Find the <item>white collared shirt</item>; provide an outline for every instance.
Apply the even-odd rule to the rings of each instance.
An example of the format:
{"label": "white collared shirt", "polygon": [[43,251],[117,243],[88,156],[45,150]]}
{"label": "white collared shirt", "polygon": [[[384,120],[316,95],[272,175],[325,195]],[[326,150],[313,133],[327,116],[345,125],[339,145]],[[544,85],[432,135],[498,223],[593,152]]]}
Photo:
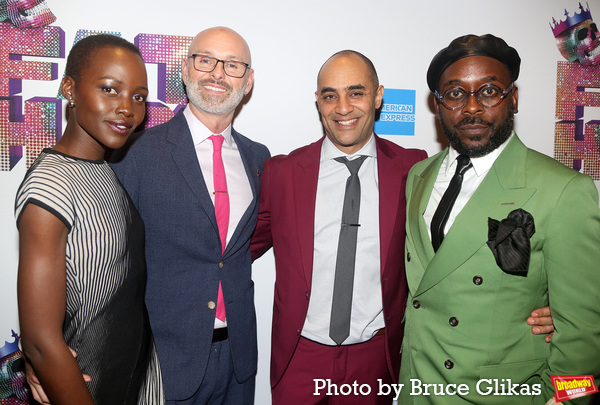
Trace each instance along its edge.
{"label": "white collared shirt", "polygon": [[[470,159],[474,167],[465,172],[461,189],[453,207],[444,229],[444,235],[447,235],[456,218],[468,202],[484,179],[498,157],[504,149],[512,137],[512,134],[503,144],[485,156]],[[431,221],[440,201],[456,171],[458,152],[453,148],[449,146],[449,152],[441,164],[427,207],[423,216],[426,223],[429,235],[431,241]]]}
{"label": "white collared shirt", "polygon": [[[227,237],[228,244],[243,215],[252,201],[253,197],[251,186],[239,151],[231,132],[231,124],[220,134],[225,138],[222,147],[222,157],[225,170],[230,209]],[[209,137],[215,135],[200,121],[195,117],[187,105],[184,112],[192,137],[198,160],[209,195],[214,205],[213,155],[213,144]],[[215,327],[227,326],[215,317]]]}
{"label": "white collared shirt", "polygon": [[316,198],[312,284],[308,311],[302,332],[302,336],[317,342],[328,345],[336,344],[329,336],[330,321],[338,243],[340,234],[342,210],[347,178],[351,175],[345,164],[335,161],[336,157],[345,156],[351,159],[364,155],[368,156],[361,166],[358,174],[361,186],[361,194],[354,281],[350,333],[344,345],[364,342],[368,340],[380,329],[384,327],[380,270],[379,209],[379,198],[376,141],[372,135],[367,144],[352,156],[341,152],[326,136],[322,146]]}

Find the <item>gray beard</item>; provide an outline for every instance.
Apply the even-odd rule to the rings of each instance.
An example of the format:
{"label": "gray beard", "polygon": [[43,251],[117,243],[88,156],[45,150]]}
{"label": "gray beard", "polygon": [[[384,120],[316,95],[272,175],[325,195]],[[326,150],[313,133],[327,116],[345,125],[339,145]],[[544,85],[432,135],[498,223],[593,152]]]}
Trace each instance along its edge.
{"label": "gray beard", "polygon": [[487,125],[491,125],[492,135],[487,143],[478,147],[468,147],[463,144],[456,130],[448,126],[444,121],[440,113],[438,115],[443,133],[451,145],[459,154],[463,154],[472,157],[482,157],[492,152],[504,143],[511,136],[514,126],[514,113],[511,107],[508,117],[497,126],[481,119],[476,117],[468,118],[463,119],[459,124],[470,122],[473,123],[484,123]]}
{"label": "gray beard", "polygon": [[[220,115],[231,113],[239,104],[243,98],[247,83],[248,78],[247,77],[243,87],[236,91],[230,93],[228,97],[223,100],[216,100],[210,96],[203,95],[201,91],[202,83],[208,82],[210,81],[203,81],[191,82],[188,74],[187,81],[186,91],[189,102],[197,108],[209,114]],[[221,83],[219,84],[231,90],[231,87]]]}

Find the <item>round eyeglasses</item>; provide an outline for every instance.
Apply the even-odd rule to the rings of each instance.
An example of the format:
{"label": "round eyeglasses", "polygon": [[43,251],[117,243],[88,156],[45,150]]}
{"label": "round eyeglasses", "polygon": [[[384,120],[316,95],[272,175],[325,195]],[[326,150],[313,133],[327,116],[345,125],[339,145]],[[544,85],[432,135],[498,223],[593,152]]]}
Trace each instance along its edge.
{"label": "round eyeglasses", "polygon": [[243,62],[231,60],[223,60],[205,55],[197,54],[193,54],[187,57],[194,60],[193,61],[194,68],[199,71],[208,73],[214,70],[220,61],[223,65],[223,69],[226,75],[235,78],[240,78],[244,76],[249,66],[249,64]]}
{"label": "round eyeglasses", "polygon": [[474,95],[480,106],[489,108],[493,108],[500,104],[507,95],[512,91],[514,83],[513,81],[505,90],[501,90],[498,86],[491,84],[485,84],[476,91],[468,92],[464,89],[460,87],[455,87],[447,90],[441,95],[436,91],[434,92],[435,96],[441,103],[445,107],[450,110],[455,110],[463,108],[467,105],[469,98]]}

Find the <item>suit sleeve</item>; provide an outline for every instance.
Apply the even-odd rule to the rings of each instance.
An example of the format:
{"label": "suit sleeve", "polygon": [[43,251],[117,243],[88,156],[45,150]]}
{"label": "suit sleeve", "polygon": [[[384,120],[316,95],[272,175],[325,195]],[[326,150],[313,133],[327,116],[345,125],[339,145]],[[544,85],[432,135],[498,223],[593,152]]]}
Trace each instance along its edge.
{"label": "suit sleeve", "polygon": [[[597,385],[600,380],[600,210],[598,206],[598,191],[589,177],[578,175],[573,178],[564,189],[548,222],[547,237],[544,248],[544,260],[547,274],[550,306],[556,331],[551,341],[548,369],[542,374],[546,399],[554,395],[554,390],[551,380],[551,375],[593,375]],[[566,403],[587,403],[589,395]]]}
{"label": "suit sleeve", "polygon": [[115,151],[111,157],[109,163],[132,200],[137,209],[139,210],[138,201],[139,203],[139,180],[137,176],[137,164],[140,159],[135,157],[135,149],[128,144],[121,149]]}
{"label": "suit sleeve", "polygon": [[273,159],[267,159],[264,166],[263,172],[261,176],[261,188],[259,204],[259,209],[257,225],[251,240],[251,249],[252,261],[253,261],[260,257],[272,247],[271,221],[270,208],[270,199],[271,161]]}

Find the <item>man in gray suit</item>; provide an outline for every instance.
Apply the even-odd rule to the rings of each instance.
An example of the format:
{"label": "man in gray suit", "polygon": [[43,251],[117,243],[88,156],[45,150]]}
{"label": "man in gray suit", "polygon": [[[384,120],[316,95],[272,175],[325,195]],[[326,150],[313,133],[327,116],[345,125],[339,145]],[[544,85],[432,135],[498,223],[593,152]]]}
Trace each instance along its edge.
{"label": "man in gray suit", "polygon": [[[256,324],[249,244],[257,219],[260,184],[259,175],[269,154],[267,148],[239,134],[231,126],[236,107],[253,86],[253,73],[248,45],[240,35],[228,28],[216,27],[200,32],[192,41],[187,57],[182,64],[182,74],[190,104],[168,122],[145,131],[126,151],[118,151],[113,167],[139,211],[146,226],[146,255],[148,270],[146,302],[162,369],[167,404],[251,404],[254,400],[254,387],[257,359]],[[224,192],[228,195],[229,209],[224,223],[215,212],[215,198]],[[225,172],[226,190],[219,184],[217,179],[219,159]],[[214,136],[225,138],[218,157]],[[225,317],[219,315],[220,308],[224,303]]]}

